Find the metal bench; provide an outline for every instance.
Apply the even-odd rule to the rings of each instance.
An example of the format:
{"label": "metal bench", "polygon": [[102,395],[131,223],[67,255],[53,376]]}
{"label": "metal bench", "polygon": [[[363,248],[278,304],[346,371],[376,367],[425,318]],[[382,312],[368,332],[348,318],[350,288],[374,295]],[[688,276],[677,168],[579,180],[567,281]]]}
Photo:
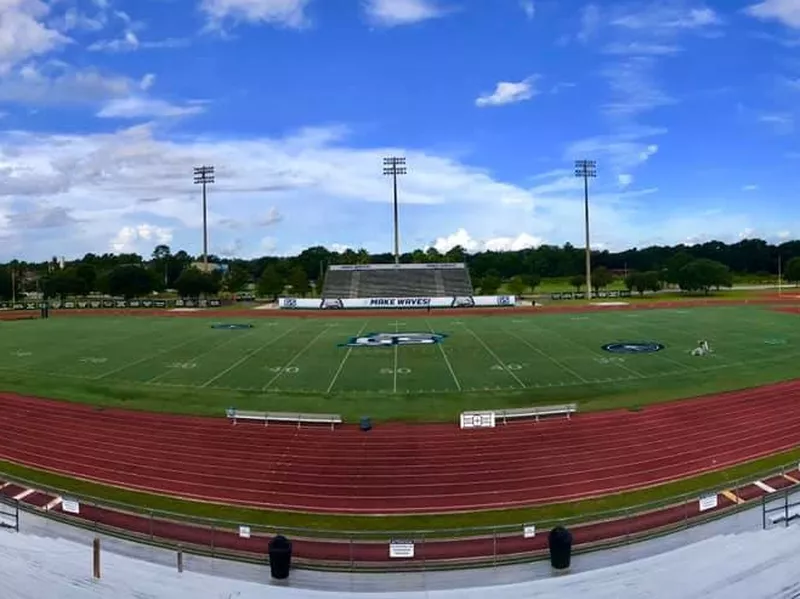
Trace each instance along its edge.
{"label": "metal bench", "polygon": [[299,429],[302,423],[310,424],[329,424],[332,430],[334,429],[336,424],[341,424],[343,421],[341,415],[335,414],[298,413],[294,412],[274,412],[258,411],[240,410],[233,408],[226,409],[226,416],[231,420],[234,425],[240,420],[247,421],[263,421],[266,427],[270,421],[275,422],[296,422]]}
{"label": "metal bench", "polygon": [[569,419],[571,414],[577,412],[577,403],[558,405],[508,409],[495,411],[495,415],[497,419],[502,419],[503,424],[507,424],[507,419],[526,418],[534,417],[537,422],[541,417],[547,416],[564,415]]}

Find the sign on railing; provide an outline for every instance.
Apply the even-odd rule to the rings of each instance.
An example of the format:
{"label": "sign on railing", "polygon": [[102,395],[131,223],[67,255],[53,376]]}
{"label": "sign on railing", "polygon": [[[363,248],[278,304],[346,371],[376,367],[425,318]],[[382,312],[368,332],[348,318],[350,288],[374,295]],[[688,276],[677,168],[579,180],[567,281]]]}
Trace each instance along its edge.
{"label": "sign on railing", "polygon": [[475,411],[471,412],[465,412],[460,415],[460,428],[464,429],[481,428],[494,428],[496,424],[496,415],[494,411]]}
{"label": "sign on railing", "polygon": [[389,548],[389,557],[394,559],[398,558],[403,559],[413,558],[415,554],[415,546],[413,541],[401,540],[391,540]]}
{"label": "sign on railing", "polygon": [[718,495],[716,494],[712,494],[701,496],[699,500],[699,511],[705,511],[716,508],[718,505]]}

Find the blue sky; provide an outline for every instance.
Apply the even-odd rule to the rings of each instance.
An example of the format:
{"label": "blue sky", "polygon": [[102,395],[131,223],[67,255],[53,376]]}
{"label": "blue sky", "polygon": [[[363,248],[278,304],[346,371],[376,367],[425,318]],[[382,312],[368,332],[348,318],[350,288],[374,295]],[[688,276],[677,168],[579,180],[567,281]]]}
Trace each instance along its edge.
{"label": "blue sky", "polygon": [[581,2],[566,0],[4,0],[0,30],[0,258],[46,259],[53,255],[78,256],[90,251],[150,251],[158,242],[200,253],[202,241],[199,187],[192,185],[192,166],[215,164],[218,182],[210,189],[210,251],[227,257],[295,253],[310,245],[391,251],[391,183],[381,172],[382,156],[405,155],[409,173],[400,180],[402,248],[516,249],[544,243],[582,245],[582,187],[571,171],[574,158],[596,159],[600,176],[592,182],[593,246],[614,249],[652,244],[739,239],[753,235],[775,241],[800,235],[800,211],[795,192],[800,153],[796,124],[800,95],[800,4],[797,0]]}

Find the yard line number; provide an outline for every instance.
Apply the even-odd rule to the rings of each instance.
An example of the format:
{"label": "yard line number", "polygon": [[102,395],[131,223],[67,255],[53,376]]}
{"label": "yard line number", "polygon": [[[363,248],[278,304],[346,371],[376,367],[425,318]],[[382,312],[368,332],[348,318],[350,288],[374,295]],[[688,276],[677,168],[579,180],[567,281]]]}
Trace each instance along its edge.
{"label": "yard line number", "polygon": [[513,363],[503,365],[501,364],[496,364],[490,367],[491,370],[495,370],[499,371],[504,370],[520,370],[524,368],[523,364]]}
{"label": "yard line number", "polygon": [[382,374],[408,374],[412,372],[410,368],[401,367],[396,369],[392,368],[381,368],[379,372]]}
{"label": "yard line number", "polygon": [[277,366],[268,368],[269,372],[278,373],[295,374],[299,372],[299,368],[295,366],[291,366],[285,367]]}
{"label": "yard line number", "polygon": [[608,358],[604,357],[597,357],[593,359],[598,363],[603,364],[619,364],[625,362],[625,358],[619,357],[612,357]]}
{"label": "yard line number", "polygon": [[83,363],[96,364],[102,364],[107,362],[107,358],[103,357],[84,357],[79,360]]}
{"label": "yard line number", "polygon": [[167,365],[168,368],[177,369],[183,369],[187,370],[196,368],[197,364],[194,362],[174,362]]}

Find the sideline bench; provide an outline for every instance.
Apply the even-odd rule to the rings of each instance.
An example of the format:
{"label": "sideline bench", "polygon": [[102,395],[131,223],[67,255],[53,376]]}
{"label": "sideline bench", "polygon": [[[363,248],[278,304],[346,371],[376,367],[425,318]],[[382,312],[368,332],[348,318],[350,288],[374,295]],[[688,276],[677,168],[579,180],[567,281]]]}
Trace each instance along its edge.
{"label": "sideline bench", "polygon": [[305,413],[283,412],[271,412],[240,410],[233,408],[226,409],[226,416],[231,420],[234,425],[240,420],[247,421],[263,421],[265,426],[270,422],[296,422],[299,429],[302,423],[313,424],[329,424],[332,431],[336,424],[341,424],[343,421],[341,415],[335,414],[321,414]]}
{"label": "sideline bench", "polygon": [[577,412],[577,404],[568,404],[508,409],[495,411],[495,415],[497,419],[502,419],[503,424],[507,424],[507,419],[526,418],[533,417],[537,421],[542,417],[546,416],[565,415],[569,419],[570,415]]}

